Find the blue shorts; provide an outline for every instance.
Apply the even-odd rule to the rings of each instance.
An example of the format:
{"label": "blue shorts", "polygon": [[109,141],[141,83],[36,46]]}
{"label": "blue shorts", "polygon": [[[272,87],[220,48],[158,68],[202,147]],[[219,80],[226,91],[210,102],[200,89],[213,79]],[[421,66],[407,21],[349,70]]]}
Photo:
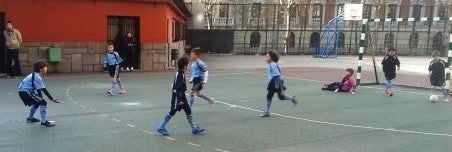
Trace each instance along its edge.
{"label": "blue shorts", "polygon": [[202,77],[195,77],[193,80],[193,86],[191,90],[196,91],[201,91],[203,88]]}

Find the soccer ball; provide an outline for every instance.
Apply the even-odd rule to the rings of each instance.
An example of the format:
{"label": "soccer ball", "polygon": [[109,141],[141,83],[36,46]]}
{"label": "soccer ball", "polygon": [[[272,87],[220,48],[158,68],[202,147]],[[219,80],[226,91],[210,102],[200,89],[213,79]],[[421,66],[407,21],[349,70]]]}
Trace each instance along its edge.
{"label": "soccer ball", "polygon": [[439,102],[438,101],[439,99],[437,95],[432,95],[429,97],[429,101],[433,103]]}

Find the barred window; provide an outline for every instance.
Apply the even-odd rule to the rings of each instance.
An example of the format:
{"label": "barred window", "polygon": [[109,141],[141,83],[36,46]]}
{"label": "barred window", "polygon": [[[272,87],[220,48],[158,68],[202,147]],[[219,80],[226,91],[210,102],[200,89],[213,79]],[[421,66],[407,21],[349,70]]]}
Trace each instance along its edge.
{"label": "barred window", "polygon": [[288,47],[292,47],[290,48],[295,47],[295,34],[292,32],[290,32],[288,39],[287,43],[288,41]]}
{"label": "barred window", "polygon": [[255,32],[251,33],[250,38],[250,47],[260,47],[260,33],[257,31],[253,31]]}
{"label": "barred window", "polygon": [[252,6],[252,16],[250,17],[254,18],[258,18],[260,15],[261,7],[261,3],[253,3]]}
{"label": "barred window", "polygon": [[219,5],[219,17],[224,18],[228,16],[228,4],[223,4]]}
{"label": "barred window", "polygon": [[312,18],[321,18],[322,16],[323,9],[323,5],[320,3],[316,3],[313,5]]}
{"label": "barred window", "polygon": [[438,5],[437,9],[438,13],[437,11],[438,15],[436,16],[441,17],[446,17],[446,6],[442,4],[441,4],[439,5]]}
{"label": "barred window", "polygon": [[363,16],[362,14],[363,19],[366,18],[371,18],[372,10],[372,4],[364,4],[363,7]]}
{"label": "barred window", "polygon": [[397,4],[390,4],[389,3],[388,8],[387,18],[396,18],[397,10]]}
{"label": "barred window", "polygon": [[387,33],[385,36],[385,39],[384,44],[385,48],[395,47],[394,46],[394,33],[390,32],[391,33]]}
{"label": "barred window", "polygon": [[412,49],[417,49],[418,47],[419,37],[418,33],[412,32],[414,33],[411,33],[409,41],[409,48]]}
{"label": "barred window", "polygon": [[422,5],[420,4],[414,4],[412,8],[412,17],[415,18],[420,18],[421,16]]}

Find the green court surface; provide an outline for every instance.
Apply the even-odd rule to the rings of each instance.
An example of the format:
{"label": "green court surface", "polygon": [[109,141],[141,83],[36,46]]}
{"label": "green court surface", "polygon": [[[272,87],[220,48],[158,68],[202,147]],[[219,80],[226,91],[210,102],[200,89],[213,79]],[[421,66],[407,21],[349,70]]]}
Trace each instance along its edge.
{"label": "green court surface", "polygon": [[[0,103],[1,107],[0,120],[0,151],[48,151],[52,152],[69,151],[204,151],[227,151],[342,152],[365,152],[369,151],[408,152],[424,151],[433,152],[444,152],[452,150],[452,103],[439,103],[433,104],[428,102],[429,91],[395,87],[395,97],[384,96],[382,86],[360,86],[356,94],[321,91],[322,82],[289,77],[285,78],[288,94],[297,96],[299,103],[296,107],[291,102],[278,100],[276,94],[273,101],[271,118],[258,118],[265,105],[267,79],[265,75],[255,73],[223,72],[212,70],[210,75],[208,84],[203,92],[219,101],[212,110],[208,108],[207,102],[197,97],[193,110],[194,121],[206,130],[204,134],[194,136],[190,134],[183,111],[176,114],[166,127],[171,136],[163,137],[155,134],[155,129],[164,115],[169,111],[171,94],[170,86],[175,73],[136,73],[124,75],[123,81],[128,91],[125,95],[108,96],[106,92],[111,85],[106,74],[77,77],[63,77],[53,76],[44,78],[47,87],[52,94],[62,100],[61,104],[49,103],[48,113],[49,119],[56,121],[56,126],[51,128],[42,127],[38,124],[27,124],[24,120],[27,114],[27,108],[23,106],[17,94],[18,79],[0,79]],[[39,118],[39,112],[34,116]]]}

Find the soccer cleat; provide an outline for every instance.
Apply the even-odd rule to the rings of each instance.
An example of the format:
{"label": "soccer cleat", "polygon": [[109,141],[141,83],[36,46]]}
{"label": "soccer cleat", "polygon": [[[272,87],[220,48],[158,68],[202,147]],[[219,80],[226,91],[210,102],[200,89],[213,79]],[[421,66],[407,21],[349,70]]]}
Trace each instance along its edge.
{"label": "soccer cleat", "polygon": [[260,114],[259,117],[270,117],[270,113],[266,112],[264,112]]}
{"label": "soccer cleat", "polygon": [[198,127],[196,127],[192,129],[192,134],[195,135],[196,135],[203,132],[205,129]]}
{"label": "soccer cleat", "polygon": [[212,98],[209,100],[209,106],[207,107],[212,108],[213,108],[214,105],[216,101]]}
{"label": "soccer cleat", "polygon": [[295,107],[298,103],[295,96],[293,96],[292,100],[291,100]]}
{"label": "soccer cleat", "polygon": [[40,120],[36,118],[30,118],[32,119],[27,118],[26,121],[28,123],[33,123],[40,122]]}
{"label": "soccer cleat", "polygon": [[386,89],[384,89],[384,94],[389,94],[388,90]]}
{"label": "soccer cleat", "polygon": [[166,129],[162,128],[157,128],[157,130],[156,130],[159,135],[164,136],[168,136],[169,134]]}
{"label": "soccer cleat", "polygon": [[120,89],[119,94],[125,94],[126,92],[126,90],[124,89]]}
{"label": "soccer cleat", "polygon": [[114,95],[113,91],[107,91],[107,92],[110,96],[114,96],[115,94]]}
{"label": "soccer cleat", "polygon": [[55,123],[54,123],[47,121],[44,123],[41,122],[41,126],[51,127],[55,126]]}

